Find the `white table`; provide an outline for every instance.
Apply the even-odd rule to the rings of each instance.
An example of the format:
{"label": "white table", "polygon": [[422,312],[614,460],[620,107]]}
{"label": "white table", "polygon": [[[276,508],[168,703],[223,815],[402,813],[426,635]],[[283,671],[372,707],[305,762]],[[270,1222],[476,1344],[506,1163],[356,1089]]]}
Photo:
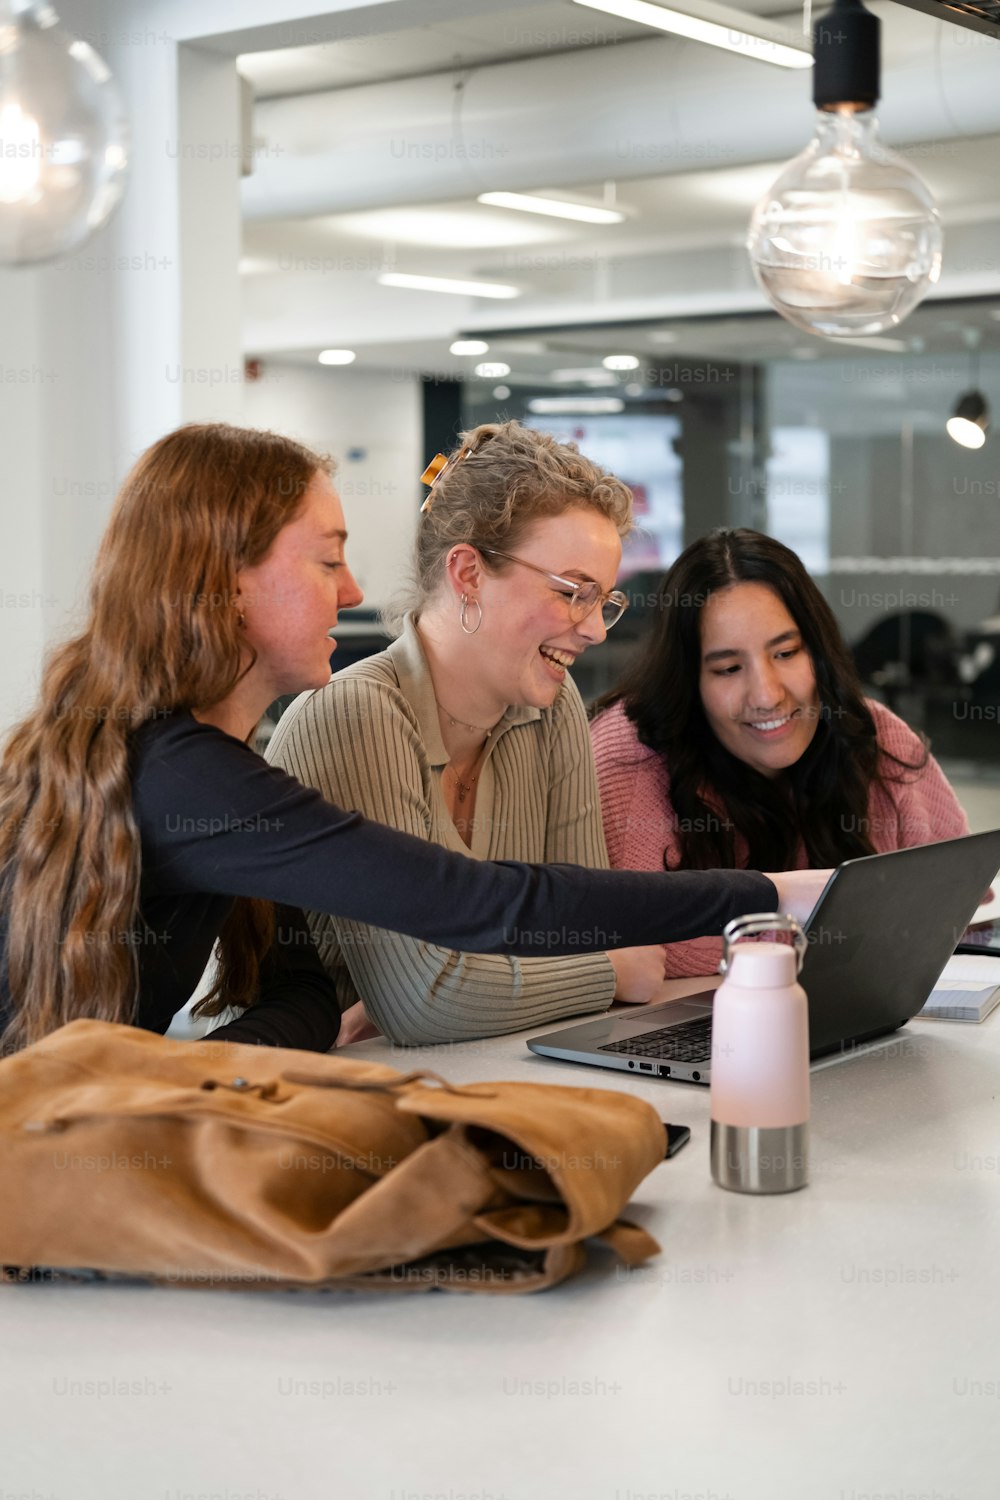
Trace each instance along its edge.
{"label": "white table", "polygon": [[[650,1176],[635,1197],[634,1213],[663,1243],[661,1258],[629,1273],[599,1250],[584,1277],[534,1297],[295,1295],[60,1286],[13,1287],[1,1293],[0,1500],[210,1500],[414,1500],[536,1500],[561,1495],[593,1500],[994,1500],[1000,1490],[1000,1294],[994,1271],[1000,1240],[1000,1010],[980,1026],[916,1021],[883,1050],[813,1074],[812,1183],[802,1193],[760,1199],[714,1188],[708,1172],[708,1090],[544,1061],[526,1053],[523,1036],[445,1048],[395,1051],[383,1040],[361,1044],[351,1055],[441,1071],[457,1081],[516,1077],[628,1089],[694,1130],[690,1145]],[[107,1382],[132,1383],[129,1393],[103,1395]]]}

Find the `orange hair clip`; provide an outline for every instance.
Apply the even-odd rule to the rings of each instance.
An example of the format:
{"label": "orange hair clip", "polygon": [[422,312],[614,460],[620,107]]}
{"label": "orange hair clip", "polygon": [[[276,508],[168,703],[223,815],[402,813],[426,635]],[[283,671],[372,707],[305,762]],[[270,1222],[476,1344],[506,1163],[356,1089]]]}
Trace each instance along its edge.
{"label": "orange hair clip", "polygon": [[422,483],[431,486],[449,462],[445,454],[439,452],[431,461],[425,469],[420,477]]}
{"label": "orange hair clip", "polygon": [[452,461],[445,454],[439,452],[431,461],[420,476],[421,482],[431,487],[431,491],[425,499],[420,509],[421,514],[431,512],[433,501],[433,486],[451,462],[457,463],[471,451],[467,446],[459,452]]}

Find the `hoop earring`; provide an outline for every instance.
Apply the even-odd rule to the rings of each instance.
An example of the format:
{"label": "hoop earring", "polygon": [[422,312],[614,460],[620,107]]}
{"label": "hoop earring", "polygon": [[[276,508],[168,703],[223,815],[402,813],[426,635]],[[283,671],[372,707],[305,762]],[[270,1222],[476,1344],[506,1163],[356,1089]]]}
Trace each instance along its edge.
{"label": "hoop earring", "polygon": [[472,599],[471,603],[475,605],[478,613],[476,623],[471,629],[468,624],[467,613],[470,602],[468,595],[464,594],[461,597],[461,605],[459,618],[461,628],[465,634],[471,636],[477,632],[482,622],[482,607],[477,599]]}

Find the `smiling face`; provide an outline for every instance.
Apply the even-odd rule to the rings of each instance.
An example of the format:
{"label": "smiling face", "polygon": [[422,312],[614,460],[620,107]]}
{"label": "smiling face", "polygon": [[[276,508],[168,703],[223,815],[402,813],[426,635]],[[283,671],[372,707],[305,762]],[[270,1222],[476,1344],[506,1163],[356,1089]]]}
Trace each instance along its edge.
{"label": "smiling face", "polygon": [[328,633],[337,622],[338,609],[356,607],[364,598],[344,559],[345,525],[341,503],[327,474],[318,471],[309,485],[297,516],[281,529],[263,560],[238,573],[239,605],[245,619],[245,640],[258,653],[253,673],[268,701],[287,693],[324,686],[330,677],[330,655],[335,646]]}
{"label": "smiling face", "polygon": [[[572,663],[588,646],[602,642],[607,634],[599,606],[577,622],[571,618],[566,591],[531,568],[486,557],[490,567],[477,594],[482,608],[482,626],[472,639],[482,666],[482,686],[497,703],[544,708],[552,705]],[[558,515],[536,521],[509,550],[525,563],[575,581],[598,583],[604,592],[613,590],[621,558],[621,543],[614,523],[593,508],[572,507]]]}
{"label": "smiling face", "polygon": [[813,739],[818,721],[819,698],[813,662],[795,622],[777,593],[767,585],[743,581],[711,595],[700,614],[701,651],[700,696],[710,728],[727,750],[765,776],[773,778],[798,761]]}

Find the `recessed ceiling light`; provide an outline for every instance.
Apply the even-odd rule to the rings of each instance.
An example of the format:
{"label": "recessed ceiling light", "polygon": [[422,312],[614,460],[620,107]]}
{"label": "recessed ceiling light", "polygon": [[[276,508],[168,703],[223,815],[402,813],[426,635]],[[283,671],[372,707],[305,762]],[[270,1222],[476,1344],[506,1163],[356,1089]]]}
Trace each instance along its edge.
{"label": "recessed ceiling light", "polygon": [[641,397],[644,393],[644,387],[641,383],[635,382],[631,382],[625,386],[625,394],[631,397]]}
{"label": "recessed ceiling light", "polygon": [[630,371],[638,368],[640,363],[637,357],[627,354],[618,354],[605,357],[602,362],[604,367],[611,371]]}
{"label": "recessed ceiling light", "polygon": [[356,357],[355,351],[347,349],[331,349],[322,350],[318,356],[318,362],[324,365],[335,366],[349,365],[355,361]]}
{"label": "recessed ceiling light", "polygon": [[506,363],[501,361],[481,363],[475,366],[474,372],[476,376],[485,379],[499,379],[511,374],[511,367]]}
{"label": "recessed ceiling light", "polygon": [[594,205],[514,192],[497,191],[480,194],[477,201],[483,204],[594,224],[607,224],[623,222],[625,215],[620,210]]}
{"label": "recessed ceiling light", "polygon": [[619,413],[624,410],[625,403],[620,397],[574,396],[542,397],[532,399],[528,403],[529,410],[535,414],[588,414]]}
{"label": "recessed ceiling light", "polygon": [[492,392],[494,398],[498,400],[505,400],[510,396],[511,392],[510,388],[505,385],[498,385]]}
{"label": "recessed ceiling light", "polygon": [[594,385],[603,386],[616,385],[617,381],[614,375],[609,371],[601,367],[558,368],[551,372],[551,379],[556,383]]}
{"label": "recessed ceiling light", "polygon": [[502,299],[513,298],[520,295],[520,289],[512,285],[392,272],[382,272],[376,278],[379,284],[386,286],[462,295]]}
{"label": "recessed ceiling light", "polygon": [[466,340],[456,340],[449,346],[449,352],[455,356],[472,356],[486,354],[489,349],[489,343],[483,340],[470,339]]}
{"label": "recessed ceiling light", "polygon": [[[702,0],[685,0],[684,9],[669,8],[643,0],[573,0],[577,4],[728,50],[750,58],[789,68],[804,69],[812,66],[812,52],[805,47],[794,47],[777,39],[787,33],[758,17]],[[747,29],[750,20],[753,30]]]}

